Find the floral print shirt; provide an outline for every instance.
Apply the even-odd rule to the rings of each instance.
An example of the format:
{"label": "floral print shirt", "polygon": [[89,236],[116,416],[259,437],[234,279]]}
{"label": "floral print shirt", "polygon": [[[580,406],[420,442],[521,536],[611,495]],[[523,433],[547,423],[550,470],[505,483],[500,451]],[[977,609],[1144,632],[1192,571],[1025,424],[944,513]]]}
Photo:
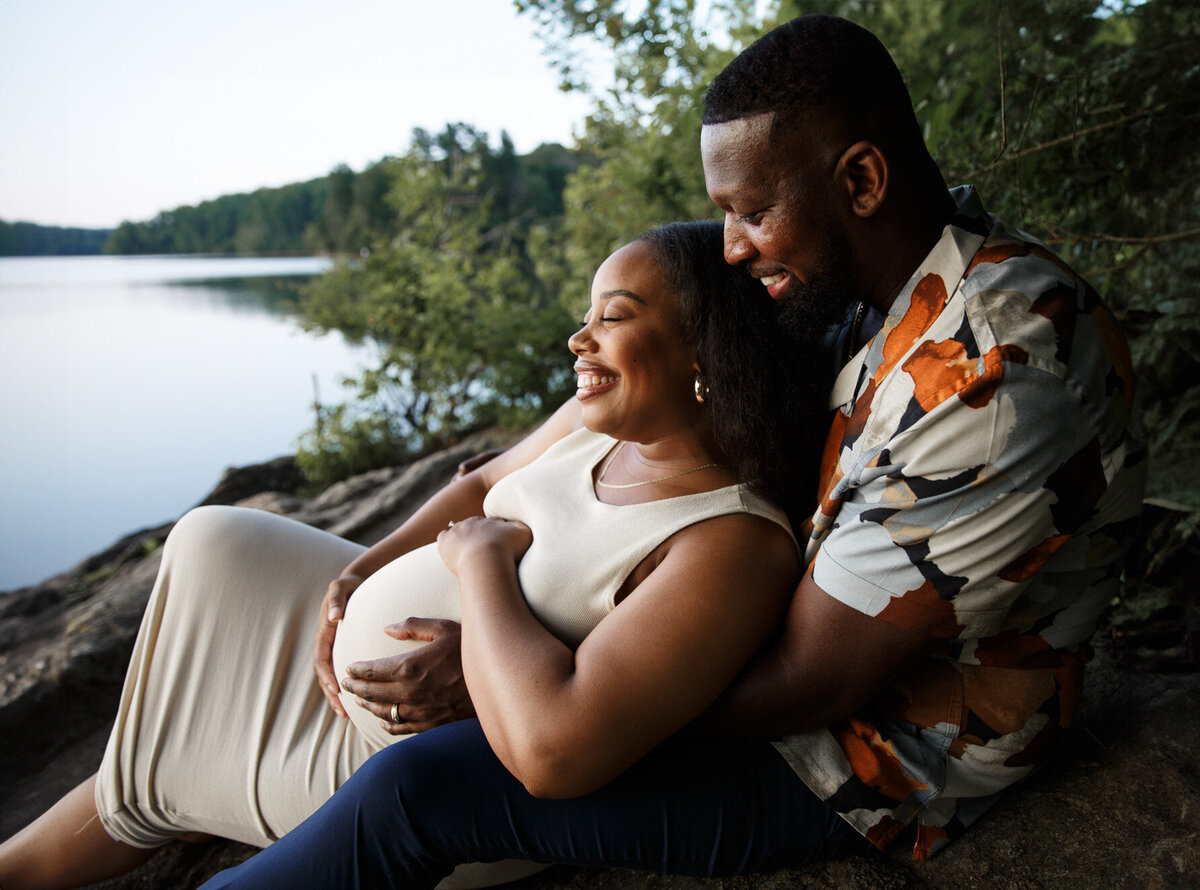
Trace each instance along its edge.
{"label": "floral print shirt", "polygon": [[1146,462],[1133,412],[1133,383],[1128,349],[1111,315],[1094,290],[1042,244],[986,214],[970,186],[952,190],[959,211],[891,307],[880,331],[842,371],[834,385],[831,406],[837,408],[821,464],[821,502],[806,530],[810,573],[821,589],[854,609],[936,641],[934,654],[898,677],[863,711],[826,729],[775,742],[806,784],[881,849],[915,821],[914,859],[928,857],[979,817],[1001,791],[1042,763],[1071,721],[1082,690],[1082,673],[1097,618],[1118,587],[1123,552],[1140,510]]}

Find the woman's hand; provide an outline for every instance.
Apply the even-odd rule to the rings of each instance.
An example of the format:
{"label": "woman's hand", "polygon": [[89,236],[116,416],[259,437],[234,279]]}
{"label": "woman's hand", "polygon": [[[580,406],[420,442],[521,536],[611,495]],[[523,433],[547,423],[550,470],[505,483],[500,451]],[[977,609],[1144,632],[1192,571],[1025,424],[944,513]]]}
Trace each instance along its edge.
{"label": "woman's hand", "polygon": [[330,583],[322,603],[315,639],[313,665],[320,689],[334,712],[344,718],[348,716],[338,696],[339,688],[332,661],[332,650],[336,633],[336,625],[343,618],[346,604],[352,593],[362,584],[364,579],[356,575],[343,575]]}
{"label": "woman's hand", "polygon": [[455,523],[438,535],[438,551],[448,568],[457,575],[467,560],[490,550],[506,554],[514,564],[518,563],[533,542],[532,531],[523,522],[475,516]]}

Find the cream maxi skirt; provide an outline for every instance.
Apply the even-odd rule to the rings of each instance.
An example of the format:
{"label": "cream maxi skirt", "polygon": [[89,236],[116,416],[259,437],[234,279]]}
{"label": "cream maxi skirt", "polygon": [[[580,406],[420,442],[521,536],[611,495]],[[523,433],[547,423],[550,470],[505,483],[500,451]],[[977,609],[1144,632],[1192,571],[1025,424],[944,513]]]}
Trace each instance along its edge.
{"label": "cream maxi skirt", "polygon": [[[106,830],[116,839],[140,847],[159,847],[185,832],[204,832],[264,848],[311,815],[380,745],[403,737],[370,736],[333,714],[317,686],[312,668],[312,647],[319,607],[329,584],[364,548],[303,524],[259,511],[228,507],[204,507],[181,518],[165,545],[161,568],[136,641],[117,716],[97,779],[95,803]],[[529,862],[461,866],[442,887],[486,886],[528,875],[544,867]]]}

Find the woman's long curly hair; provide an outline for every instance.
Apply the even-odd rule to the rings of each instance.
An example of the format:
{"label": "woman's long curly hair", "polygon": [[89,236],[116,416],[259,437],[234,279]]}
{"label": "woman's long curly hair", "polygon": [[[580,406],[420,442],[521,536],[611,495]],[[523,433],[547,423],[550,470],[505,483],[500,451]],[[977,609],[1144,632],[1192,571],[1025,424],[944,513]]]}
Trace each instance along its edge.
{"label": "woman's long curly hair", "polygon": [[821,444],[828,424],[812,370],[811,347],[801,347],[777,322],[778,308],[761,283],[723,260],[723,224],[714,221],[674,222],[651,229],[637,240],[650,245],[668,285],[681,299],[684,337],[697,344],[698,363],[709,390],[705,400],[715,440],[742,482],[784,507],[796,527],[813,512]]}

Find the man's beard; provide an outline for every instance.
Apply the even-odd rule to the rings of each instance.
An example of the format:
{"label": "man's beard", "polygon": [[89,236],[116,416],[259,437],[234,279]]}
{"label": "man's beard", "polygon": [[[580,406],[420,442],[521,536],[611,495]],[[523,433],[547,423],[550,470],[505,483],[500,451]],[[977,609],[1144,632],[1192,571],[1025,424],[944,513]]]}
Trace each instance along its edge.
{"label": "man's beard", "polygon": [[831,328],[844,324],[855,305],[863,299],[857,286],[852,257],[848,244],[841,233],[830,233],[828,242],[817,258],[807,284],[794,280],[785,296],[776,302],[778,324],[792,340],[801,345],[813,345],[821,343]]}

